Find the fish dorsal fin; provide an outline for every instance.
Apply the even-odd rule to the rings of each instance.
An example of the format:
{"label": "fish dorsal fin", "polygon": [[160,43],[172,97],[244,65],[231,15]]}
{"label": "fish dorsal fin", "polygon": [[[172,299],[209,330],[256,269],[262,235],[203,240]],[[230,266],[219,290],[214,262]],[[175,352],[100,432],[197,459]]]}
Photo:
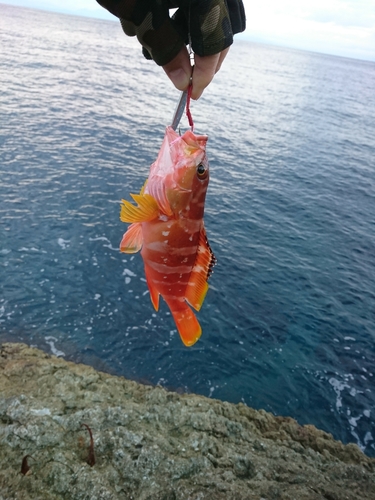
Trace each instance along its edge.
{"label": "fish dorsal fin", "polygon": [[138,206],[135,206],[127,200],[122,200],[121,212],[120,217],[121,221],[129,223],[140,223],[153,220],[159,215],[159,209],[158,204],[154,197],[149,194],[143,193],[143,187],[139,195],[131,194],[131,196]]}
{"label": "fish dorsal fin", "polygon": [[120,244],[120,251],[127,253],[137,253],[141,249],[143,241],[142,231],[142,227],[140,223],[132,223],[129,227],[124,235]]}
{"label": "fish dorsal fin", "polygon": [[192,307],[199,311],[203,303],[204,299],[209,287],[207,281],[212,271],[212,267],[216,264],[216,259],[212,251],[208,242],[204,226],[201,227],[200,235],[196,260],[189,279],[187,286],[185,298]]}

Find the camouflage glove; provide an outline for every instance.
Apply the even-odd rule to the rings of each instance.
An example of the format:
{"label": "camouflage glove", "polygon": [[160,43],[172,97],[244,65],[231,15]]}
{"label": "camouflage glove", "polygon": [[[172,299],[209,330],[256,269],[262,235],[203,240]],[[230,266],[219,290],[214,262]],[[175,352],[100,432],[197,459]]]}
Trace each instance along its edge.
{"label": "camouflage glove", "polygon": [[[136,36],[142,45],[144,54],[147,59],[153,59],[158,65],[163,66],[170,62],[179,52],[184,44],[189,44],[189,27],[193,51],[200,56],[206,56],[219,53],[228,47],[233,43],[233,35],[245,30],[245,15],[242,0],[101,0],[97,0],[97,2],[119,18],[124,32],[130,36]],[[170,19],[169,12],[170,8],[179,8]]]}

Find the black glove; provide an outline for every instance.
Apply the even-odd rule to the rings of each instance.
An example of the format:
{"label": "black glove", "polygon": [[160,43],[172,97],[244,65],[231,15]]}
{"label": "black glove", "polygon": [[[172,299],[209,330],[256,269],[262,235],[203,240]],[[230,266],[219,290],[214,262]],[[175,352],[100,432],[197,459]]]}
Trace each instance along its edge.
{"label": "black glove", "polygon": [[[163,66],[170,62],[179,52],[184,45],[189,43],[189,32],[194,53],[200,56],[204,56],[216,54],[222,51],[233,43],[233,35],[245,30],[245,14],[242,0],[178,0],[174,1],[162,0],[157,1],[149,0],[96,0],[104,7],[119,18],[124,32],[130,36],[136,36],[142,45],[145,57],[154,60],[158,65]],[[170,19],[169,12],[170,8],[179,8]]]}

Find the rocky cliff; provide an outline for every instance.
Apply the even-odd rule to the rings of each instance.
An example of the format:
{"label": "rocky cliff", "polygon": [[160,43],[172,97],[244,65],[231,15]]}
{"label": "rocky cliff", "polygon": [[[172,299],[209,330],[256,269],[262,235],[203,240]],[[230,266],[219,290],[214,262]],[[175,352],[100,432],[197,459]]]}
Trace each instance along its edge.
{"label": "rocky cliff", "polygon": [[70,499],[196,500],[200,499],[221,500],[375,500],[375,460],[367,458],[355,444],[344,445],[313,426],[300,426],[291,418],[276,417],[264,411],[256,411],[242,404],[235,405],[195,395],[181,395],[156,387],[147,386],[96,371],[90,367],[71,363],[22,344],[8,344],[1,345],[0,369],[0,500],[23,499]]}

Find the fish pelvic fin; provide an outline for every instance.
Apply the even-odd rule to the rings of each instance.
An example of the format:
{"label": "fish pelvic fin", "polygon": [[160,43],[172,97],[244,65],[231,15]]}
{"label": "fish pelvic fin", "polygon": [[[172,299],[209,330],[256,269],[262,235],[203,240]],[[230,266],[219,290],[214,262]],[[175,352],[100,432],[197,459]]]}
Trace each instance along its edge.
{"label": "fish pelvic fin", "polygon": [[137,253],[142,247],[143,242],[142,227],[140,223],[132,223],[129,227],[125,234],[123,236],[122,240],[120,244],[120,251],[126,253],[132,254],[133,253]]}
{"label": "fish pelvic fin", "polygon": [[185,346],[189,347],[193,345],[197,342],[201,335],[202,331],[201,327],[193,311],[185,303],[185,308],[175,311],[171,310],[174,319],[179,333],[182,341]]}
{"label": "fish pelvic fin", "polygon": [[199,241],[196,259],[195,263],[193,267],[187,287],[185,298],[192,307],[198,311],[199,311],[203,303],[209,287],[207,281],[212,272],[212,269],[216,262],[216,259],[212,251],[208,242],[204,226],[202,226]]}
{"label": "fish pelvic fin", "polygon": [[136,194],[131,194],[131,196],[138,206],[135,206],[127,200],[122,200],[121,210],[120,217],[121,221],[128,223],[140,223],[150,221],[156,218],[159,214],[159,208],[157,202],[154,197],[149,194],[144,194],[142,188],[141,193],[143,194],[134,195]]}
{"label": "fish pelvic fin", "polygon": [[147,267],[145,265],[145,271],[146,279],[150,294],[151,301],[153,306],[156,311],[158,311],[159,307],[159,299],[160,295],[158,291],[154,285],[151,279],[149,278],[148,273]]}

